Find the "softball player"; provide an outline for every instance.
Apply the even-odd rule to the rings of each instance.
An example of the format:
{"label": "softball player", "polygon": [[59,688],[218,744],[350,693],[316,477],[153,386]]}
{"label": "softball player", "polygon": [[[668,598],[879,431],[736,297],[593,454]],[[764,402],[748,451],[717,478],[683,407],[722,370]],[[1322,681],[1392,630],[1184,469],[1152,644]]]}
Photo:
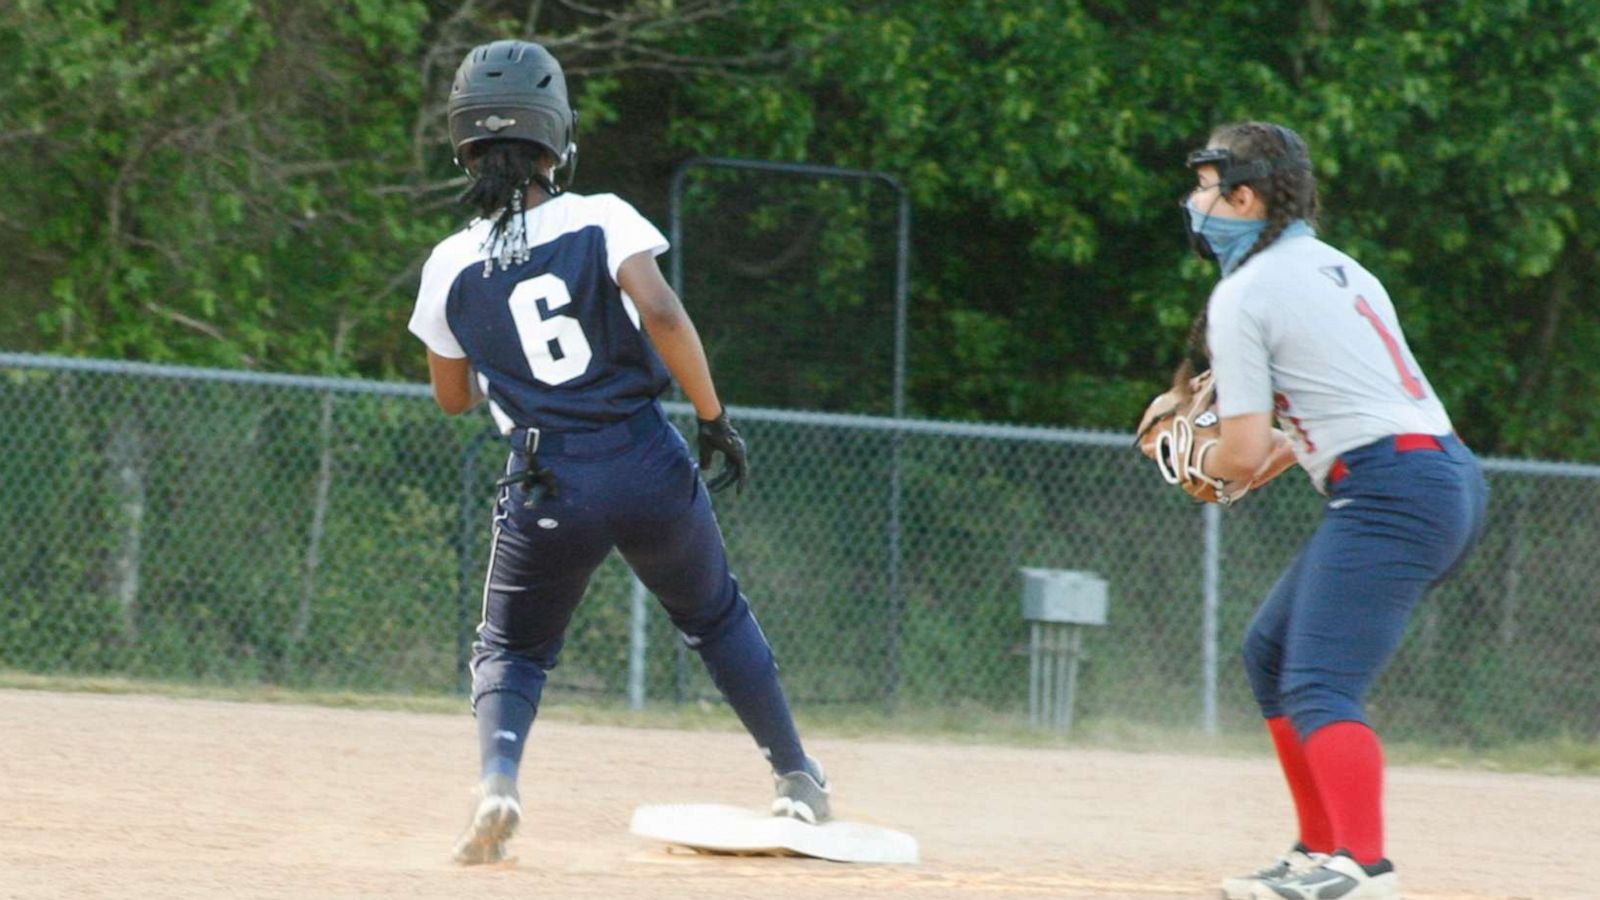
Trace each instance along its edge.
{"label": "softball player", "polygon": [[1197,184],[1183,203],[1190,239],[1201,256],[1218,261],[1222,275],[1199,322],[1215,376],[1222,438],[1207,463],[1208,475],[1243,480],[1284,463],[1291,453],[1327,499],[1323,521],[1256,613],[1244,643],[1244,666],[1275,746],[1298,814],[1299,839],[1290,852],[1263,871],[1223,882],[1225,898],[1312,900],[1399,897],[1398,878],[1384,852],[1382,806],[1383,761],[1379,739],[1365,720],[1362,698],[1395,651],[1417,601],[1466,555],[1481,530],[1488,490],[1476,458],[1453,434],[1451,421],[1406,343],[1390,299],[1381,283],[1357,262],[1314,236],[1317,190],[1308,150],[1297,134],[1276,124],[1249,122],[1221,127],[1187,160]]}
{"label": "softball player", "polygon": [[472,696],[481,745],[481,780],[471,821],[454,848],[455,860],[468,865],[500,861],[522,815],[517,789],[518,767],[548,671],[556,665],[566,628],[594,570],[615,547],[663,606],[769,761],[778,782],[774,813],[816,823],[829,817],[829,789],[820,767],[803,752],[768,644],[727,564],[722,536],[698,468],[656,400],[674,375],[697,411],[700,466],[720,451],[726,463],[709,487],[743,486],[747,473],[744,443],[730,424],[717,395],[696,330],[654,260],[669,244],[631,205],[612,195],[581,196],[559,190],[556,175],[576,164],[575,121],[560,63],[537,43],[500,41],[472,49],[456,72],[447,110],[455,157],[473,180],[463,199],[483,216],[438,245],[425,265],[410,329],[426,345],[434,397],[445,413],[459,414],[486,397],[512,448],[496,509],[480,625],[472,662]]}

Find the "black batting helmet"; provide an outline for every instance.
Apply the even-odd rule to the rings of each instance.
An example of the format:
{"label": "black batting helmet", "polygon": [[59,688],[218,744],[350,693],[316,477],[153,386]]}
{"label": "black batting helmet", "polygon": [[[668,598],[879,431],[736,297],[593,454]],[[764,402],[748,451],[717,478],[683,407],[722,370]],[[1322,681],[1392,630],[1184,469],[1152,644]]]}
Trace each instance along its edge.
{"label": "black batting helmet", "polygon": [[496,139],[523,140],[542,146],[555,157],[558,167],[576,162],[576,114],[570,105],[563,70],[553,55],[538,43],[514,40],[503,40],[476,47],[468,53],[456,72],[447,106],[448,126],[457,164],[461,164],[463,148],[477,142]]}

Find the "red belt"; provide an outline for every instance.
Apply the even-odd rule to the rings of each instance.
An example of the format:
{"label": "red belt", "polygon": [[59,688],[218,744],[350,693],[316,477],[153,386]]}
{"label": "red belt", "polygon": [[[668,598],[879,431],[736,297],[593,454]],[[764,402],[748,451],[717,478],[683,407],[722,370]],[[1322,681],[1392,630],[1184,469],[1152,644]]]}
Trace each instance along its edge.
{"label": "red belt", "polygon": [[[1417,433],[1408,433],[1394,436],[1395,452],[1402,453],[1429,450],[1442,452],[1444,448],[1438,438],[1432,435]],[[1351,472],[1343,459],[1336,459],[1328,475],[1327,484],[1331,486],[1347,476]]]}

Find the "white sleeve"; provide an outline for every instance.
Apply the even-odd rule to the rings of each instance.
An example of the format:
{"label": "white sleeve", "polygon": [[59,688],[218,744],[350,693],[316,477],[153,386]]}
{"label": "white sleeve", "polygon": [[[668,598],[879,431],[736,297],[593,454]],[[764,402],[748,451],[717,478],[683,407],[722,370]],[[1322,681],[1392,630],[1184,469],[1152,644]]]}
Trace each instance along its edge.
{"label": "white sleeve", "polygon": [[416,304],[407,328],[438,356],[456,359],[464,358],[466,353],[449,327],[446,314],[446,306],[450,290],[460,269],[451,264],[436,251],[424,265]]}
{"label": "white sleeve", "polygon": [[1209,356],[1217,387],[1218,414],[1223,417],[1272,412],[1274,408],[1268,338],[1265,325],[1245,307],[1242,296],[1220,287],[1212,295],[1208,307],[1207,340]]}
{"label": "white sleeve", "polygon": [[605,210],[602,227],[604,231],[607,251],[607,266],[614,282],[617,278],[620,267],[629,257],[641,252],[649,252],[654,256],[659,256],[669,250],[669,243],[659,230],[647,220],[628,202],[613,195],[605,195]]}

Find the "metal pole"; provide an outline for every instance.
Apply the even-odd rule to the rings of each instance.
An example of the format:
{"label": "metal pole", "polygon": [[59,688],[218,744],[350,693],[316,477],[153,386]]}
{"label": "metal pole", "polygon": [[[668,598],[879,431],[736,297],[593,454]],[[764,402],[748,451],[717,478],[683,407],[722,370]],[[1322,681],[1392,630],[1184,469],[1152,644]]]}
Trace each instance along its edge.
{"label": "metal pole", "polygon": [[1082,647],[1082,626],[1071,624],[1067,650],[1068,660],[1067,681],[1063,706],[1064,712],[1062,728],[1063,732],[1070,732],[1074,723],[1075,700]]}
{"label": "metal pole", "polygon": [[460,474],[460,499],[457,540],[458,576],[457,658],[458,688],[464,693],[470,691],[469,661],[475,626],[472,616],[478,604],[474,599],[474,585],[477,581],[473,555],[473,529],[482,511],[482,487],[477,476],[480,453],[486,441],[497,436],[496,431],[486,430],[478,433],[469,441],[462,454]]}
{"label": "metal pole", "polygon": [[1052,730],[1059,729],[1061,712],[1062,695],[1065,684],[1063,664],[1064,660],[1061,643],[1062,625],[1053,622],[1046,625],[1050,668],[1049,681],[1051,685],[1050,699],[1046,714],[1047,722]]}
{"label": "metal pole", "polygon": [[904,612],[904,602],[901,582],[902,554],[901,541],[902,533],[901,514],[903,499],[902,474],[902,447],[905,435],[897,430],[892,437],[889,508],[887,531],[888,621],[885,654],[887,668],[884,699],[886,708],[892,711],[897,704],[900,682],[900,662]]}
{"label": "metal pole", "polygon": [[1030,663],[1028,708],[1030,725],[1036,727],[1040,724],[1039,710],[1041,663],[1040,623],[1035,622],[1030,624],[1030,642],[1029,651]]}
{"label": "metal pole", "polygon": [[698,162],[694,158],[681,164],[674,171],[671,177],[669,187],[669,238],[673,251],[669,259],[669,280],[674,292],[681,298],[683,289],[682,283],[683,271],[682,221],[681,206],[683,185],[689,169]]}
{"label": "metal pole", "polygon": [[1050,704],[1050,682],[1053,672],[1050,653],[1050,643],[1048,627],[1040,622],[1034,626],[1038,629],[1038,637],[1040,650],[1039,665],[1040,670],[1039,687],[1039,702],[1037,724],[1041,727],[1048,727]]}
{"label": "metal pole", "polygon": [[[903,456],[904,432],[896,430],[892,438],[888,548],[890,625],[888,657],[890,670],[886,693],[886,705],[892,709],[897,704],[900,676],[901,634],[903,629],[904,599],[901,580],[902,556]],[[893,403],[893,416],[897,421],[905,417],[908,273],[909,263],[910,202],[904,187],[896,180],[885,178],[898,195],[895,301],[895,329]]]}
{"label": "metal pole", "polygon": [[647,619],[646,588],[638,577],[633,576],[630,597],[630,636],[628,690],[629,709],[638,711],[645,707],[645,690]]}
{"label": "metal pole", "polygon": [[897,236],[895,302],[895,328],[893,406],[893,416],[897,419],[904,418],[906,411],[906,372],[908,336],[908,281],[910,246],[911,212],[910,199],[905,189],[896,179],[884,178],[898,194],[897,213]]}
{"label": "metal pole", "polygon": [[1066,681],[1066,661],[1064,635],[1066,626],[1059,623],[1051,623],[1047,626],[1049,637],[1052,688],[1051,701],[1047,716],[1051,729],[1059,731],[1061,727]]}
{"label": "metal pole", "polygon": [[1065,731],[1069,723],[1072,681],[1072,661],[1070,653],[1069,631],[1073,626],[1059,624],[1056,628],[1058,678],[1057,707],[1055,717],[1055,726],[1058,731]]}
{"label": "metal pole", "polygon": [[1219,602],[1219,583],[1221,539],[1221,521],[1220,506],[1206,503],[1203,514],[1204,534],[1202,644],[1203,672],[1202,725],[1206,734],[1216,735],[1218,729],[1217,714]]}

